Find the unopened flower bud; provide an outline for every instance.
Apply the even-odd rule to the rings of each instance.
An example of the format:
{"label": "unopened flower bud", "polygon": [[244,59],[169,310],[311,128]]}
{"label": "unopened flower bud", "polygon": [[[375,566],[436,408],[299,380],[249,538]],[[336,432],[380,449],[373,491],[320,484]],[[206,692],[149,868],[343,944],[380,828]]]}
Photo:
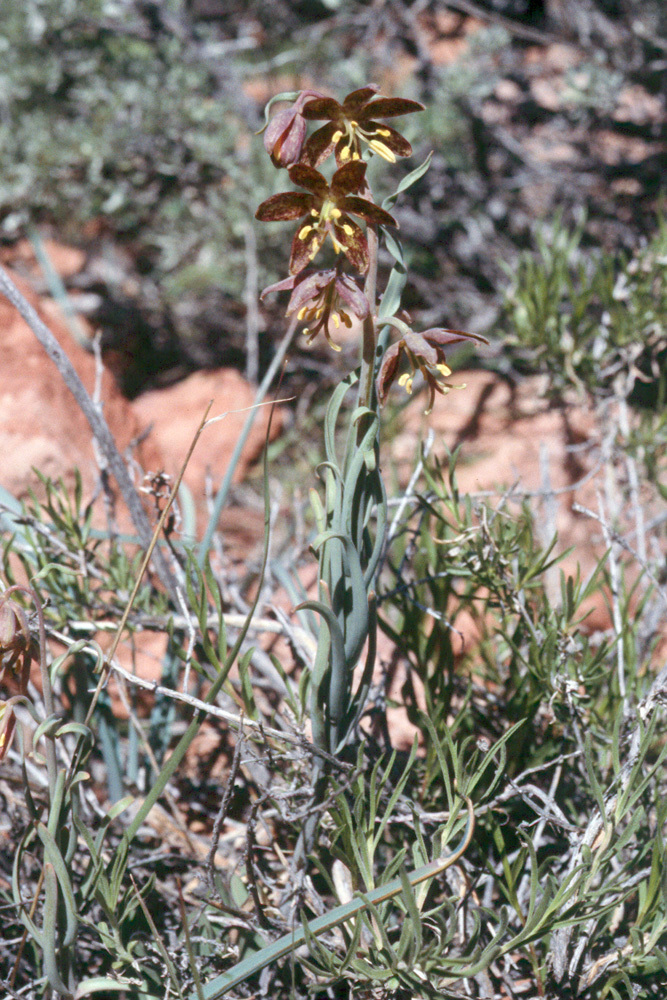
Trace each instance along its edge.
{"label": "unopened flower bud", "polygon": [[264,134],[264,146],[276,167],[288,167],[298,162],[307,130],[306,122],[295,105],[291,108],[283,110],[274,116]]}
{"label": "unopened flower bud", "polygon": [[306,90],[301,92],[294,103],[289,107],[277,113],[272,119],[266,129],[263,140],[265,148],[276,167],[289,167],[299,162],[304,142],[306,137],[307,123],[302,114],[304,106],[308,100],[322,96],[314,91]]}

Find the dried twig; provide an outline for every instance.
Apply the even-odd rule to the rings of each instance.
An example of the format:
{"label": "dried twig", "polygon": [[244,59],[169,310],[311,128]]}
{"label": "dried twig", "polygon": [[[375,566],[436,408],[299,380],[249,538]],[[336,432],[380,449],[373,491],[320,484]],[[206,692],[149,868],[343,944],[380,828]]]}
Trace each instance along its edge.
{"label": "dried twig", "polygon": [[211,846],[205,861],[205,869],[207,881],[212,892],[219,896],[219,892],[215,883],[215,859],[218,848],[221,830],[227,814],[240,766],[240,760],[243,741],[243,717],[240,718],[241,724],[226,784],[219,809],[214,822],[211,834]]}
{"label": "dried twig", "polygon": [[[4,269],[0,266],[0,291],[16,309],[31,329],[55,365],[86,419],[97,442],[116,480],[142,544],[147,550],[150,545],[152,536],[151,527],[141,501],[103,415],[93,402],[74,367],[52,332],[21,293]],[[155,563],[160,579],[171,595],[175,597],[175,580],[161,553],[157,549],[154,554]]]}
{"label": "dried twig", "polygon": [[257,384],[259,372],[259,319],[258,296],[259,287],[257,249],[257,244],[254,227],[252,221],[248,221],[244,226],[245,260],[246,276],[244,294],[246,309],[246,379],[253,385]]}

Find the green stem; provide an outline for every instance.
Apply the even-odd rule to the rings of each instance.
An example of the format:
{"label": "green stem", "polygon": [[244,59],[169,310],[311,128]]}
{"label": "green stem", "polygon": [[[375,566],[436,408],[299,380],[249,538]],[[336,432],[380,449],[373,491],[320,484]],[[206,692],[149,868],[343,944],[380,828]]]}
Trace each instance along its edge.
{"label": "green stem", "polygon": [[[375,305],[377,282],[378,258],[378,241],[377,230],[376,226],[368,225],[367,238],[369,253],[369,265],[365,283],[364,291],[370,306],[369,315],[364,319],[362,335],[362,351],[358,397],[358,406],[372,408],[377,340],[375,321]],[[359,431],[363,436],[363,430],[360,426]],[[359,423],[364,424],[364,420]]]}

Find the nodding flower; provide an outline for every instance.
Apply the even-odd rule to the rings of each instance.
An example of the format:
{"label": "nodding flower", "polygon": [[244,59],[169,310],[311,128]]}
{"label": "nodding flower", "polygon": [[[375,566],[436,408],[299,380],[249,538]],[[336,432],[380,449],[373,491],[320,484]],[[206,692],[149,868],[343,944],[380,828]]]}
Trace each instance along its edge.
{"label": "nodding flower", "polygon": [[[395,382],[404,388],[408,395],[412,393],[414,376],[419,370],[429,390],[429,399],[425,414],[430,413],[433,407],[436,392],[445,395],[453,388],[464,388],[450,384],[446,380],[451,374],[451,370],[446,363],[445,347],[466,340],[473,340],[488,343],[484,337],[460,331],[441,328],[428,329],[419,334],[406,328],[401,339],[388,348],[383,357],[377,379],[377,391],[379,402],[384,403],[391,385]],[[407,370],[400,372],[401,368],[405,367],[404,362],[407,362]]]}
{"label": "nodding flower", "polygon": [[307,270],[268,287],[262,292],[262,296],[274,291],[289,290],[293,291],[287,309],[287,316],[296,312],[298,320],[309,324],[303,331],[309,344],[321,331],[332,349],[339,352],[340,348],[332,339],[329,330],[330,322],[338,329],[342,324],[348,328],[352,326],[351,314],[362,320],[370,313],[370,306],[367,298],[351,276],[340,273],[338,268],[319,271]]}
{"label": "nodding flower", "polygon": [[397,157],[411,156],[412,150],[410,143],[395,129],[376,120],[408,114],[424,110],[424,104],[409,99],[376,97],[379,88],[373,84],[347,94],[342,104],[332,98],[319,96],[306,102],[302,112],[304,118],[310,120],[326,119],[327,123],[316,131],[305,143],[303,149],[303,161],[317,167],[333,150],[338,166],[361,159],[362,143],[389,162],[395,162]]}
{"label": "nodding flower", "polygon": [[371,224],[397,227],[397,223],[389,213],[357,193],[365,184],[366,163],[353,161],[338,169],[329,183],[320,172],[304,164],[297,164],[289,169],[289,175],[293,183],[305,188],[308,192],[285,192],[271,196],[260,205],[256,212],[256,218],[261,221],[278,221],[304,218],[304,223],[298,230],[293,240],[290,261],[290,273],[296,275],[313,260],[329,233],[336,253],[343,252],[353,267],[360,273],[365,273],[369,265],[369,253],[366,237],[362,229],[350,216],[356,216]]}

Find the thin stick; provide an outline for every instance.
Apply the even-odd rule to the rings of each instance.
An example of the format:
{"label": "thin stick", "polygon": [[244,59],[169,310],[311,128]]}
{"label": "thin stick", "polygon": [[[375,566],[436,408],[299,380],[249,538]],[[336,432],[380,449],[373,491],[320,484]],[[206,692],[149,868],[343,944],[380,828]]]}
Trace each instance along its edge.
{"label": "thin stick", "polygon": [[[72,394],[85,417],[98,444],[101,449],[118,484],[143,547],[148,548],[151,544],[151,527],[144,508],[104,417],[94,404],[73,365],[53,334],[18,289],[5,270],[0,265],[0,291],[16,309],[31,329],[57,368],[65,384]],[[163,584],[174,598],[177,586],[161,552],[155,551],[155,560],[157,571]]]}
{"label": "thin stick", "polygon": [[243,741],[243,716],[241,716],[238,736],[226,784],[219,809],[214,822],[211,834],[211,845],[205,861],[205,870],[208,883],[211,891],[219,895],[218,889],[215,882],[215,858],[217,853],[222,826],[225,820],[232,796],[236,778],[240,768],[240,760]]}
{"label": "thin stick", "polygon": [[125,680],[157,695],[167,697],[237,726],[240,730],[246,727],[257,729],[263,736],[273,738],[297,746],[311,754],[321,758],[342,771],[349,771],[353,766],[341,761],[307,741],[304,737],[267,726],[261,722],[232,713],[213,704],[202,700],[195,696],[162,686],[156,681],[147,680],[127,670],[115,661],[109,664],[112,670],[121,675]]}
{"label": "thin stick", "polygon": [[246,277],[244,295],[246,310],[246,379],[253,385],[257,385],[259,370],[259,318],[258,299],[259,283],[258,274],[257,243],[253,225],[250,220],[244,227],[245,261]]}
{"label": "thin stick", "polygon": [[[193,439],[178,476],[173,486],[166,504],[151,538],[139,571],[136,578],[135,583],[116,631],[96,688],[83,724],[88,725],[108,673],[108,665],[114,656],[124,629],[143,579],[144,574],[154,550],[171,507],[178,492],[187,465],[202,432],[207,422],[207,416],[214,401],[210,401]],[[178,601],[177,587],[174,583],[175,596]]]}

